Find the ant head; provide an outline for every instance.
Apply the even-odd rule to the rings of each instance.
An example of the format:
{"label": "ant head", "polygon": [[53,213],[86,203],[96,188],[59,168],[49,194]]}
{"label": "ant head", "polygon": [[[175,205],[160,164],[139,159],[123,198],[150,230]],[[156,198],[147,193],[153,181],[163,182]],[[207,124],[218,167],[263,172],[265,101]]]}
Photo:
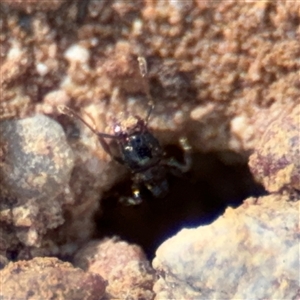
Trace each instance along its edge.
{"label": "ant head", "polygon": [[116,119],[113,120],[113,131],[116,136],[124,137],[133,135],[137,133],[144,132],[146,128],[146,124],[144,120],[137,116],[133,116],[124,120],[121,122],[116,121]]}

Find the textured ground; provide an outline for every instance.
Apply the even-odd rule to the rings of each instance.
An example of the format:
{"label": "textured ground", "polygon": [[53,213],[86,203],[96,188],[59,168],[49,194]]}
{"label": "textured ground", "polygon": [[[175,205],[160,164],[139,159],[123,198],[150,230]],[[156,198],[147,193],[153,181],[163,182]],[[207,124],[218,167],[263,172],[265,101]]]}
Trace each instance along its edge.
{"label": "textured ground", "polygon": [[[176,220],[172,232],[197,220],[202,224],[210,211],[221,212],[226,204],[253,194],[256,185],[245,169],[251,152],[250,167],[256,179],[262,183],[269,192],[284,193],[288,199],[298,199],[299,179],[299,113],[296,108],[300,103],[300,1],[259,1],[246,3],[239,1],[109,1],[47,1],[3,0],[0,4],[0,253],[0,267],[4,267],[9,261],[49,255],[68,259],[95,236],[95,225],[100,236],[109,217],[120,231],[109,230],[110,235],[127,230],[136,231],[139,239],[147,241],[148,237],[160,230],[159,241],[168,238],[166,222]],[[100,132],[111,133],[113,118],[123,121],[134,115],[144,117],[147,113],[146,86],[140,75],[137,56],[144,56],[148,63],[148,83],[155,106],[148,125],[162,145],[178,145],[179,138],[184,134],[192,145],[194,162],[192,179],[172,179],[174,188],[165,202],[159,204],[143,203],[140,208],[111,208],[112,204],[107,204],[109,215],[95,224],[94,213],[101,218],[105,206],[99,201],[118,181],[128,178],[128,172],[116,163],[106,154],[91,131],[80,123],[58,112],[57,105],[68,105]],[[127,272],[135,274],[135,266]]]}

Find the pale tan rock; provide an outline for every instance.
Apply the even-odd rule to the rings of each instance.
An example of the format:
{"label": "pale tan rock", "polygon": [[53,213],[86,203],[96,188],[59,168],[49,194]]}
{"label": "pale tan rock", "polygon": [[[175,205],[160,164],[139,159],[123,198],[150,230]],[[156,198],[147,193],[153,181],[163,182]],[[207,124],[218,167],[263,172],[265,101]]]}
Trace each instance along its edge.
{"label": "pale tan rock", "polygon": [[219,217],[214,223],[194,229],[184,229],[175,236],[165,242],[158,248],[153,264],[154,268],[161,276],[155,284],[156,299],[248,299],[252,297],[263,299],[293,299],[299,291],[299,202],[288,201],[288,196],[272,195],[256,199],[251,197],[240,207],[236,209],[228,208],[223,216]]}

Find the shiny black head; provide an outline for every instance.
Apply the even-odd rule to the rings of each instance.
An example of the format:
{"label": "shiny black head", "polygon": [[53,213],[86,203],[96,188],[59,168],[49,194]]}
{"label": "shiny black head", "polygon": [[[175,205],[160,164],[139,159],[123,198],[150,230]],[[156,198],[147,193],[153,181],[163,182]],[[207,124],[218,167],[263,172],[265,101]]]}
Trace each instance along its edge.
{"label": "shiny black head", "polygon": [[119,137],[118,143],[124,164],[133,172],[140,172],[149,168],[159,163],[163,155],[163,151],[158,141],[148,130],[145,124],[140,119],[136,126],[129,133],[125,132],[121,132]]}

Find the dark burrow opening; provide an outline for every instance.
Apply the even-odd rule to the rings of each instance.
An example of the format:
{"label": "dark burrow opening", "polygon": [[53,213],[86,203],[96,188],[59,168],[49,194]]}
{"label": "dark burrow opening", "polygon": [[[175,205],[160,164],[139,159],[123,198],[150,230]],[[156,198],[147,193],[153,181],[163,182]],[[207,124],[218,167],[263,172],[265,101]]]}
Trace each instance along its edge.
{"label": "dark burrow opening", "polygon": [[[116,235],[128,242],[142,246],[149,259],[153,259],[157,247],[165,240],[178,232],[181,228],[191,228],[211,223],[218,217],[223,214],[227,206],[237,207],[247,198],[251,196],[259,196],[266,193],[262,186],[255,182],[246,163],[242,163],[227,165],[218,158],[225,153],[196,153],[192,156],[193,164],[190,172],[180,177],[169,176],[170,191],[164,199],[156,199],[146,193],[145,200],[138,206],[124,206],[119,201],[120,197],[130,193],[131,179],[123,181],[116,186],[102,198],[101,211],[96,216],[96,227],[95,238],[100,238]],[[230,155],[239,156],[234,153],[226,153]]]}

